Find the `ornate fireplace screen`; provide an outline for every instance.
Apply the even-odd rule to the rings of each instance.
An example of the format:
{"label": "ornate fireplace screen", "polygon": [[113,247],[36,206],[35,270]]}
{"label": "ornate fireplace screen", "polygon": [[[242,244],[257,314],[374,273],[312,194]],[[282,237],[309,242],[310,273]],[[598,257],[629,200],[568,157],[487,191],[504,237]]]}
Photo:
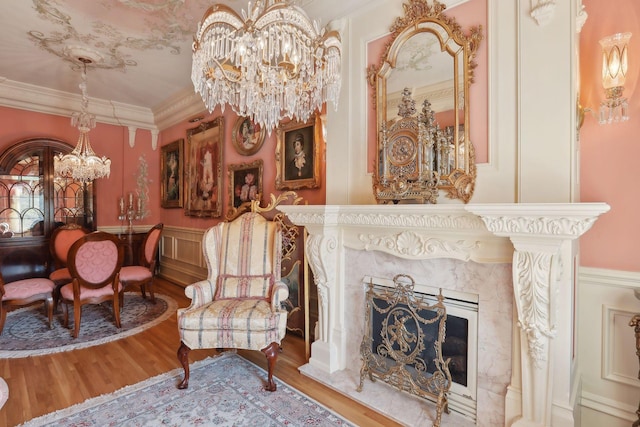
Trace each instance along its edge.
{"label": "ornate fireplace screen", "polygon": [[444,298],[440,291],[435,304],[428,304],[424,297],[414,294],[415,282],[411,276],[399,274],[393,280],[395,287],[375,285],[372,281],[367,285],[365,319],[365,333],[360,350],[363,363],[360,374],[360,383],[357,390],[362,391],[365,376],[368,375],[371,381],[376,377],[397,388],[417,396],[436,401],[436,416],[433,426],[440,426],[442,411],[448,412],[447,394],[452,382],[449,366],[450,359],[444,360],[442,356],[442,343],[445,337],[446,309],[443,302]]}

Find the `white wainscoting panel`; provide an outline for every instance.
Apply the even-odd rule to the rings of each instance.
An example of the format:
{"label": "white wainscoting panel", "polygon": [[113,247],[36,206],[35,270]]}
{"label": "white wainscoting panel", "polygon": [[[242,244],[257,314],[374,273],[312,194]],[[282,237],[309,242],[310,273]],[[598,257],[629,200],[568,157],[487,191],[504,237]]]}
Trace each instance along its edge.
{"label": "white wainscoting panel", "polygon": [[163,232],[160,244],[160,276],[183,286],[187,285],[206,278],[208,273],[206,263],[203,258],[202,247],[202,239],[205,229],[195,229],[180,227],[165,226]]}
{"label": "white wainscoting panel", "polygon": [[581,398],[583,427],[620,426],[628,426],[637,419],[635,412],[640,398],[640,382],[637,378],[639,366],[638,358],[636,354],[634,328],[629,326],[629,322],[633,315],[640,312],[640,301],[634,296],[634,289],[640,289],[640,273],[581,267],[579,275],[578,308],[578,350],[577,355],[581,372],[582,386]]}
{"label": "white wainscoting panel", "polygon": [[634,329],[628,325],[635,313],[613,307],[607,305],[603,305],[602,321],[603,335],[603,359],[602,370],[604,379],[638,387],[638,360],[635,354],[636,350],[635,339],[630,339],[630,331]]}

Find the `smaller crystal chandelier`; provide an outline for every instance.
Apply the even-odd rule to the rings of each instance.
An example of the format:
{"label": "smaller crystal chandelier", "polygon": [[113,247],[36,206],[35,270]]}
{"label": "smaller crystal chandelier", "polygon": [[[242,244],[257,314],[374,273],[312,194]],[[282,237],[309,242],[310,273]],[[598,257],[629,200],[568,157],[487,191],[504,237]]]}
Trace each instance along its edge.
{"label": "smaller crystal chandelier", "polygon": [[606,95],[606,99],[602,101],[600,107],[599,122],[602,124],[628,120],[628,103],[627,98],[622,96],[625,82],[628,65],[628,43],[632,34],[628,32],[626,33],[620,33],[604,38],[599,42],[602,48],[602,81]]}
{"label": "smaller crystal chandelier", "polygon": [[226,103],[240,116],[249,117],[269,132],[284,118],[297,119],[304,122],[327,101],[333,102],[336,108],[340,90],[341,45],[338,32],[321,30],[317,22],[312,22],[301,8],[287,4],[287,0],[257,0],[254,6],[248,5],[248,13],[243,10],[241,18],[233,9],[221,4],[216,4],[209,8],[199,24],[193,45],[192,82],[210,112],[219,104],[223,111]]}
{"label": "smaller crystal chandelier", "polygon": [[105,157],[98,157],[93,150],[90,143],[88,134],[90,130],[95,127],[95,116],[88,113],[88,102],[86,78],[86,66],[93,61],[83,57],[77,59],[83,64],[82,73],[82,81],[79,87],[82,92],[81,112],[72,113],[71,122],[72,126],[77,127],[80,133],[78,141],[76,146],[72,152],[68,154],[59,154],[54,157],[54,172],[57,177],[70,178],[84,183],[94,180],[98,178],[109,177],[111,160]]}

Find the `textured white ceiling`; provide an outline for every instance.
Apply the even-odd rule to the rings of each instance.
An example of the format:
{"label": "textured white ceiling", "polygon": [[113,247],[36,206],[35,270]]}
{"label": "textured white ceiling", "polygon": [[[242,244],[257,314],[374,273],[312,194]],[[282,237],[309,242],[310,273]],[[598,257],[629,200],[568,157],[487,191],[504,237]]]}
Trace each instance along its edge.
{"label": "textured white ceiling", "polygon": [[[204,0],[0,0],[0,85],[4,82],[17,82],[79,95],[80,72],[76,60],[78,56],[88,56],[96,59],[96,64],[88,69],[88,97],[152,109],[164,101],[192,86],[190,78],[191,66],[191,44],[198,22],[204,13],[216,1]],[[295,2],[323,26],[333,19],[348,14],[372,0],[299,0]],[[219,1],[239,11],[247,8],[247,0],[225,0]]]}

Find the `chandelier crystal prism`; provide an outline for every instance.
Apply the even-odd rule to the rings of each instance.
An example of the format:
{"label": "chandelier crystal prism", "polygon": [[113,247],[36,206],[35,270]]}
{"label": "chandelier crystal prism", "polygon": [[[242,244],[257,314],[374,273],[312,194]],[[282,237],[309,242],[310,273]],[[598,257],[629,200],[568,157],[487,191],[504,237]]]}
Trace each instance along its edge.
{"label": "chandelier crystal prism", "polygon": [[246,12],[242,10],[242,17],[226,5],[216,4],[208,9],[198,26],[193,45],[192,80],[196,92],[200,94],[210,113],[219,104],[223,112],[227,103],[238,116],[250,118],[269,132],[284,118],[295,119],[305,122],[327,102],[332,102],[337,109],[341,80],[341,44],[338,32],[321,29],[316,21],[312,22],[301,8],[291,5],[285,0],[259,0],[252,6],[250,1]]}
{"label": "chandelier crystal prism", "polygon": [[98,178],[109,177],[111,160],[105,157],[100,157],[96,155],[91,146],[88,133],[91,129],[95,127],[95,115],[88,113],[87,79],[86,74],[86,66],[92,60],[84,58],[77,59],[83,64],[82,73],[82,80],[79,86],[82,92],[81,111],[73,113],[71,120],[72,126],[77,127],[80,133],[76,147],[68,154],[59,154],[54,157],[54,172],[57,177],[70,178],[84,183],[94,180]]}

